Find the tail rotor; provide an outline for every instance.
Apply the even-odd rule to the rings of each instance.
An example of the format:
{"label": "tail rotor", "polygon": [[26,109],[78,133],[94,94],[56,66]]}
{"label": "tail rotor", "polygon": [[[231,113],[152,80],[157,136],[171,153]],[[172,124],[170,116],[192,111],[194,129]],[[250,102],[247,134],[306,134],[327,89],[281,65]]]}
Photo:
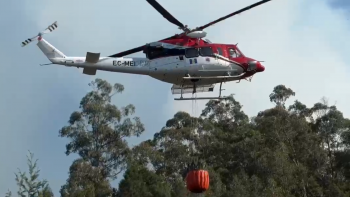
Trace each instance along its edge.
{"label": "tail rotor", "polygon": [[23,47],[27,45],[37,39],[39,36],[36,36],[32,38],[29,38],[21,43],[22,48]]}
{"label": "tail rotor", "polygon": [[44,31],[40,32],[39,33],[39,34],[31,38],[29,38],[22,42],[21,45],[23,47],[36,40],[41,40],[42,35],[49,33],[50,33],[56,29],[57,29],[58,25],[57,26],[57,21],[55,21],[55,22],[48,26]]}
{"label": "tail rotor", "polygon": [[42,34],[46,34],[51,32],[57,28],[58,27],[57,22],[56,20],[54,23],[49,26],[42,32],[40,33]]}

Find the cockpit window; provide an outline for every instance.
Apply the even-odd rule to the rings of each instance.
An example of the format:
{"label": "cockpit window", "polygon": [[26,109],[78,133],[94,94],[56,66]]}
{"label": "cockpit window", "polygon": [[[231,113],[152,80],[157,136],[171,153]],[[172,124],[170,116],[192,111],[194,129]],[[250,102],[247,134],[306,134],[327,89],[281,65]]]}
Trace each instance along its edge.
{"label": "cockpit window", "polygon": [[221,48],[219,47],[217,47],[217,50],[219,55],[223,55],[223,52]]}
{"label": "cockpit window", "polygon": [[200,52],[199,50],[201,56],[213,56],[213,49],[210,47],[204,47],[200,48]]}
{"label": "cockpit window", "polygon": [[229,54],[231,58],[236,58],[241,56],[239,52],[235,49],[233,48],[229,48]]}
{"label": "cockpit window", "polygon": [[187,48],[185,54],[186,58],[190,58],[197,57],[199,56],[199,52],[197,48]]}

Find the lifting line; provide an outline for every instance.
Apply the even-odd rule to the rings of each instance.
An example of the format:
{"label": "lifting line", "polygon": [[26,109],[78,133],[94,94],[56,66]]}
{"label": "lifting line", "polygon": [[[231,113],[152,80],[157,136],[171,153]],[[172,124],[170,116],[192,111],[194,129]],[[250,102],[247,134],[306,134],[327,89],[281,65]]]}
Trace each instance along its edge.
{"label": "lifting line", "polygon": [[[192,94],[192,112],[191,117],[194,117],[197,118],[197,107],[198,109],[197,100],[197,93],[193,93],[195,94]],[[192,118],[191,123],[191,127],[194,128],[195,124],[194,119]]]}

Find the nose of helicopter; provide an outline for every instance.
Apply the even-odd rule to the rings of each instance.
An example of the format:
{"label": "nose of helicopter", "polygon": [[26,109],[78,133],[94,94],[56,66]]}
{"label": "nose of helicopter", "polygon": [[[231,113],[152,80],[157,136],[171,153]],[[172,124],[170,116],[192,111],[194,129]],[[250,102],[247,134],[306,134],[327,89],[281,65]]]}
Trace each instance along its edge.
{"label": "nose of helicopter", "polygon": [[265,68],[260,62],[255,60],[251,60],[250,62],[249,60],[247,71],[263,72],[265,69]]}
{"label": "nose of helicopter", "polygon": [[258,60],[257,62],[257,72],[262,72],[266,69],[265,68]]}

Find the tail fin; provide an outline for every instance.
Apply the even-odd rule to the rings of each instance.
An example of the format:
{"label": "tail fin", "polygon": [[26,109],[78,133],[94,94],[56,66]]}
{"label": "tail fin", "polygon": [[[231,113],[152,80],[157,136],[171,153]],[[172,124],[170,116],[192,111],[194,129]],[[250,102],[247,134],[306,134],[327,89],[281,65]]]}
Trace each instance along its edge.
{"label": "tail fin", "polygon": [[38,42],[37,44],[40,49],[50,60],[53,58],[65,58],[65,55],[49,43],[41,37],[43,36],[43,35],[51,32],[57,28],[58,26],[56,21],[45,29],[44,31],[40,32],[39,33],[37,36],[30,38],[21,43],[23,47],[27,45],[36,40],[38,40]]}
{"label": "tail fin", "polygon": [[40,37],[39,36],[37,45],[40,49],[45,55],[48,59],[59,58],[65,58],[65,55],[60,51],[53,46],[44,39]]}

